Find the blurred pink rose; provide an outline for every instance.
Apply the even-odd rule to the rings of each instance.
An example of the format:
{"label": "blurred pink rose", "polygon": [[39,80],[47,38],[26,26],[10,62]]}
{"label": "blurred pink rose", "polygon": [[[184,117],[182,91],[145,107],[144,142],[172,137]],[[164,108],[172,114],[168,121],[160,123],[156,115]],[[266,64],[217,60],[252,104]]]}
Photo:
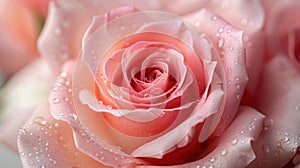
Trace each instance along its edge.
{"label": "blurred pink rose", "polygon": [[[263,114],[267,116],[265,120],[265,128],[263,132],[263,137],[258,140],[254,147],[257,148],[256,153],[260,159],[252,163],[252,168],[261,165],[266,165],[269,167],[281,167],[285,165],[292,167],[296,165],[300,166],[300,152],[299,152],[300,136],[300,78],[300,22],[299,18],[300,14],[300,2],[296,0],[280,1],[281,0],[274,1],[264,0],[267,18],[266,19],[265,30],[267,46],[267,56],[259,89],[256,102],[257,107]],[[291,159],[297,151],[297,154],[292,161]]]}
{"label": "blurred pink rose", "polygon": [[[22,68],[37,57],[36,41],[43,21],[46,17],[45,13],[47,8],[47,0],[39,1],[34,2],[29,0],[25,1],[11,0],[2,0],[0,3],[0,51],[1,49],[0,58],[0,73],[4,78],[8,77]],[[42,3],[40,2],[44,2],[43,5],[37,5]]]}
{"label": "blurred pink rose", "polygon": [[[20,131],[17,142],[20,155],[24,167],[160,167],[164,166],[175,167],[282,167],[292,159],[300,142],[299,133],[299,115],[297,115],[299,100],[299,75],[286,57],[278,56],[264,60],[264,38],[267,37],[268,46],[269,33],[263,34],[262,30],[267,16],[266,33],[268,28],[269,13],[264,13],[262,4],[258,1],[203,1],[199,2],[173,1],[115,1],[111,2],[66,0],[51,3],[45,27],[39,39],[39,51],[44,58],[36,64],[43,65],[46,59],[52,69],[33,74],[42,74],[44,83],[52,82],[52,76],[58,76],[52,88],[42,83],[32,84],[45,89],[41,99],[50,91],[49,103],[38,102],[33,105],[34,111]],[[10,126],[4,131],[13,133],[16,127]],[[10,143],[13,136],[8,137],[2,136],[6,143]],[[11,95],[7,88],[4,96]],[[41,93],[33,89],[32,94]],[[21,73],[22,78],[29,75]]]}

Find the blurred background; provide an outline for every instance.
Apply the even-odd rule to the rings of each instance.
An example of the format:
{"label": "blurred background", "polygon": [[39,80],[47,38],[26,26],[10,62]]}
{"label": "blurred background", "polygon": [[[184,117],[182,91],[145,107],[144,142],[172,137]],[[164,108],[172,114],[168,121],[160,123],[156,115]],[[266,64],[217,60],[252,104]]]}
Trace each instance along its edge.
{"label": "blurred background", "polygon": [[21,168],[22,166],[19,156],[15,153],[13,152],[5,146],[4,145],[0,143],[0,167],[3,168]]}

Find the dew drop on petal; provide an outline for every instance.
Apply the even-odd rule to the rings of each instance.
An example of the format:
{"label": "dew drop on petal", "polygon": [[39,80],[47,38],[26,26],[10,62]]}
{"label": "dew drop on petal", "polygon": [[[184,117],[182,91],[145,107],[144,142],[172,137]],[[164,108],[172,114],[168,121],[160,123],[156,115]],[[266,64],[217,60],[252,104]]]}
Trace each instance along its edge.
{"label": "dew drop on petal", "polygon": [[218,47],[221,48],[222,47],[224,43],[224,39],[219,39],[218,42]]}
{"label": "dew drop on petal", "polygon": [[215,162],[216,159],[212,157],[212,158],[209,159],[210,164],[211,163]]}
{"label": "dew drop on petal", "polygon": [[231,67],[227,67],[227,70],[230,74],[232,72],[232,68]]}
{"label": "dew drop on petal", "polygon": [[63,77],[67,77],[67,73],[65,72],[61,72],[60,76]]}
{"label": "dew drop on petal", "polygon": [[60,103],[60,99],[56,98],[54,98],[53,101],[54,104]]}
{"label": "dew drop on petal", "polygon": [[37,118],[36,116],[33,120],[35,123],[43,126],[47,124],[47,122],[43,117],[39,116]]}
{"label": "dew drop on petal", "polygon": [[232,146],[233,145],[236,145],[238,143],[238,139],[235,139],[231,141]]}
{"label": "dew drop on petal", "polygon": [[248,20],[244,18],[242,19],[241,20],[241,25],[246,26],[248,24]]}
{"label": "dew drop on petal", "polygon": [[220,154],[221,156],[225,156],[227,154],[227,150],[225,149],[221,151]]}
{"label": "dew drop on petal", "polygon": [[213,16],[212,19],[212,20],[216,21],[214,20],[217,20],[217,16]]}
{"label": "dew drop on petal", "polygon": [[280,137],[279,141],[283,143],[287,143],[289,140],[289,138],[285,136],[284,137]]}

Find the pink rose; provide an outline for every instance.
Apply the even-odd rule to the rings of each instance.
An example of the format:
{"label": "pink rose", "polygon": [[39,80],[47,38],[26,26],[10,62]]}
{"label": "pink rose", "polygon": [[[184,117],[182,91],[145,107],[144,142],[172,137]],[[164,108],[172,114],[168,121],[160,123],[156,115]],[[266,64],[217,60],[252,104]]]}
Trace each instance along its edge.
{"label": "pink rose", "polygon": [[[53,71],[49,74],[43,71],[46,83],[52,82],[52,77],[57,76],[52,88],[43,86],[49,94],[48,103],[39,102],[31,108],[37,107],[20,131],[17,139],[20,156],[24,167],[160,167],[164,166],[177,167],[252,167],[283,166],[292,159],[300,142],[298,135],[300,119],[295,113],[299,100],[299,80],[292,80],[296,73],[287,60],[281,57],[264,61],[264,35],[262,31],[265,14],[259,1],[204,1],[200,2],[172,1],[127,2],[119,1],[107,2],[67,0],[51,3],[45,27],[39,39],[39,50],[43,58],[40,63],[47,59]],[[282,86],[282,78],[291,90],[286,90]],[[14,127],[6,127],[8,132],[13,132]],[[41,82],[32,86],[41,86]],[[9,90],[3,95],[10,95]],[[41,93],[33,90],[33,94]]]}
{"label": "pink rose", "polygon": [[[262,80],[258,92],[256,104],[258,109],[263,112],[263,114],[267,116],[265,120],[265,128],[263,132],[264,137],[259,139],[254,147],[263,149],[256,152],[260,159],[252,163],[253,167],[260,165],[268,165],[268,167],[281,167],[286,164],[289,166],[297,165],[299,168],[300,162],[299,146],[300,134],[300,117],[299,113],[300,109],[300,70],[299,53],[300,49],[299,45],[300,29],[300,21],[298,16],[300,15],[300,5],[299,1],[292,0],[284,1],[270,1],[266,0],[264,1],[267,17],[265,29],[267,40],[267,56],[265,66],[263,70]],[[297,154],[292,161],[291,159],[295,154],[296,152]]]}

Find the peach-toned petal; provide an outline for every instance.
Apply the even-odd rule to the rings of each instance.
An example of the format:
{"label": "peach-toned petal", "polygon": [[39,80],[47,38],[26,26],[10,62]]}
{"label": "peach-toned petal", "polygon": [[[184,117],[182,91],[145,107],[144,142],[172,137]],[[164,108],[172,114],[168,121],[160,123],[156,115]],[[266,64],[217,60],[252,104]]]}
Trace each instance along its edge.
{"label": "peach-toned petal", "polygon": [[265,167],[282,167],[292,159],[295,154],[297,149],[300,145],[300,114],[299,116],[300,108],[300,77],[299,75],[289,61],[284,55],[279,55],[275,57],[265,66],[260,87],[257,93],[257,107],[261,112],[267,116],[264,123],[265,127],[261,137],[253,145],[257,158],[251,165],[251,167],[256,167],[260,166]]}
{"label": "peach-toned petal", "polygon": [[25,4],[23,5],[25,5],[29,7],[34,11],[35,11],[40,14],[44,16],[42,17],[46,17],[48,10],[48,5],[51,0],[24,0],[20,2]]}
{"label": "peach-toned petal", "polygon": [[[244,30],[246,35],[252,36],[253,35],[261,30],[263,26],[265,17],[263,7],[260,1],[258,0],[243,0],[239,1],[231,0],[224,1],[220,0],[208,0],[204,3],[201,3],[197,2],[198,7],[194,6],[193,8],[195,9],[193,13],[188,14],[187,17],[188,18],[192,17],[193,23],[197,25],[200,22],[197,20],[197,15],[194,14],[200,11],[198,10],[204,8],[205,8],[216,13],[216,15],[220,16],[226,20],[236,28]],[[182,0],[183,1],[177,1],[178,5],[179,3],[184,4],[182,3],[188,4],[187,2]],[[175,6],[173,5],[169,5],[173,7]],[[180,9],[182,9],[181,6]]]}
{"label": "peach-toned petal", "polygon": [[73,92],[74,88],[76,92],[76,87],[72,87],[72,80],[69,75],[73,73],[74,63],[72,61],[65,64],[64,68],[57,80],[49,96],[50,110],[51,113],[54,118],[66,122],[71,127],[73,134],[75,142],[75,146],[81,151],[92,158],[105,165],[110,166],[116,167],[124,165],[131,163],[143,163],[143,162],[121,151],[119,147],[110,144],[103,139],[97,135],[91,132],[89,128],[85,126],[85,124],[81,122],[76,113],[76,110],[73,103],[73,99],[72,94],[76,94]]}
{"label": "peach-toned petal", "polygon": [[105,167],[105,166],[81,152],[76,148],[71,129],[65,122],[56,120],[52,117],[49,111],[49,108],[47,104],[43,104],[38,108],[36,110],[29,119],[23,128],[20,129],[18,139],[18,146],[19,152],[24,168],[35,167],[78,167]]}
{"label": "peach-toned petal", "polygon": [[1,114],[4,120],[3,126],[0,132],[0,140],[12,148],[16,150],[16,138],[18,133],[18,129],[22,127],[32,112],[42,103],[47,101],[48,92],[49,92],[53,77],[51,75],[50,67],[48,67],[45,61],[41,59],[38,59],[21,71],[11,78],[5,86],[1,88],[0,92]]}
{"label": "peach-toned petal", "polygon": [[70,58],[76,58],[78,55],[81,48],[81,44],[82,38],[91,21],[93,16],[96,16],[104,13],[118,6],[119,1],[96,1],[88,0],[84,1],[76,0],[60,0],[58,1],[53,1],[49,3],[49,11],[47,20],[45,26],[41,35],[38,43],[40,52],[42,56],[47,58],[52,66],[54,71],[58,72],[58,69],[60,69],[65,61]]}
{"label": "peach-toned petal", "polygon": [[214,89],[203,105],[201,103],[197,104],[192,114],[189,118],[172,130],[152,141],[143,145],[132,153],[133,156],[138,157],[145,157],[162,158],[163,155],[178,148],[185,146],[184,139],[190,139],[195,135],[189,134],[194,127],[198,124],[204,121],[205,118],[216,113],[221,102],[223,95],[222,91],[219,87],[218,89]]}
{"label": "peach-toned petal", "polygon": [[0,70],[3,75],[7,76],[11,75],[19,70],[31,61],[36,57],[36,40],[38,31],[36,22],[34,12],[28,9],[21,3],[16,0],[2,0],[0,3],[0,57]]}
{"label": "peach-toned petal", "polygon": [[[217,16],[213,13],[207,10],[203,10],[196,14],[199,17],[195,17],[199,23],[199,28],[207,35],[209,39],[217,50],[219,55],[222,60],[222,68],[222,73],[225,73],[225,78],[221,80],[223,80],[223,86],[225,89],[225,107],[213,117],[208,120],[204,126],[203,130],[206,131],[199,135],[202,142],[215,130],[215,134],[220,135],[233,119],[235,115],[244,90],[248,81],[245,62],[245,54],[242,40],[242,36],[243,32],[237,30],[222,19]],[[218,123],[218,126],[216,130],[215,129]],[[224,74],[220,74],[221,77]]]}
{"label": "peach-toned petal", "polygon": [[146,168],[165,167],[173,168],[178,167],[186,168],[195,167],[246,167],[251,161],[255,159],[255,155],[253,149],[252,151],[251,142],[257,139],[261,131],[263,125],[262,123],[264,116],[260,113],[253,109],[248,107],[241,107],[238,114],[236,118],[220,138],[219,142],[213,142],[218,144],[215,149],[203,158],[197,161],[191,162],[186,164],[173,166],[136,166],[139,167],[148,167]]}

